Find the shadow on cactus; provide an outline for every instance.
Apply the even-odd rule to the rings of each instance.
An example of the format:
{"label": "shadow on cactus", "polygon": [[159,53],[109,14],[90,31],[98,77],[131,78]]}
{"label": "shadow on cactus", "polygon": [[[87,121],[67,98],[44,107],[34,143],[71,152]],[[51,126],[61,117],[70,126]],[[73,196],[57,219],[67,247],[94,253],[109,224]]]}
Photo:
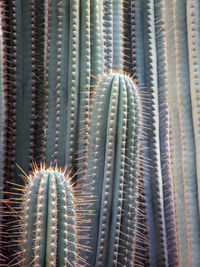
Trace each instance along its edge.
{"label": "shadow on cactus", "polygon": [[90,249],[87,247],[83,247],[80,243],[80,239],[89,238],[83,234],[85,227],[89,228],[90,220],[87,213],[87,220],[83,220],[84,212],[83,207],[88,201],[91,202],[91,197],[87,198],[83,193],[80,186],[77,186],[70,171],[62,170],[53,167],[47,168],[41,164],[40,168],[34,167],[33,173],[23,176],[25,182],[25,186],[18,185],[14,185],[15,189],[11,192],[12,198],[8,202],[10,211],[8,212],[14,218],[11,222],[14,227],[8,226],[12,231],[10,235],[12,239],[11,246],[15,247],[16,252],[12,253],[11,257],[10,266],[80,266],[85,265],[85,261],[80,257],[80,251]]}

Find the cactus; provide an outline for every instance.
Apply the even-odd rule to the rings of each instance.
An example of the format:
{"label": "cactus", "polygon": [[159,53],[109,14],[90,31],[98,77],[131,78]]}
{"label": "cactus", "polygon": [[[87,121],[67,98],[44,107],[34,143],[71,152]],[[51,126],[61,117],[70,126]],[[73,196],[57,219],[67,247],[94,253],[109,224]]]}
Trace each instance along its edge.
{"label": "cactus", "polygon": [[[92,251],[81,251],[82,264],[109,266],[200,266],[200,232],[199,224],[200,168],[198,163],[200,155],[199,144],[199,57],[200,53],[199,38],[200,26],[199,0],[103,0],[21,0],[1,1],[0,25],[4,33],[0,38],[0,133],[0,197],[9,198],[10,187],[17,183],[19,188],[23,187],[16,162],[27,174],[33,161],[62,166],[70,165],[75,173],[80,169],[75,178],[77,183],[88,193],[92,193],[96,199],[95,204],[86,206],[92,215],[92,225],[91,230],[84,229],[84,234],[89,234],[91,239],[79,241],[86,250],[91,245]],[[5,215],[5,221],[0,219],[1,231],[9,236],[16,231],[6,227],[11,223],[7,217],[5,202],[0,208]],[[16,209],[22,196],[16,192]],[[82,222],[84,226],[88,226],[86,214]],[[30,192],[31,184],[25,186],[25,192]],[[24,237],[24,244],[31,240]],[[56,175],[60,171],[50,170]]]}
{"label": "cactus", "polygon": [[[177,234],[179,253],[179,260],[180,266],[199,266],[199,254],[196,252],[200,250],[199,233],[199,217],[197,191],[196,162],[194,135],[192,121],[192,113],[190,97],[190,83],[188,57],[187,34],[185,27],[186,27],[186,5],[182,7],[182,2],[177,0],[176,3],[172,2],[165,4],[167,5],[171,3],[171,7],[168,6],[168,11],[166,14],[166,26],[169,30],[173,26],[173,30],[169,32],[167,40],[168,40],[168,78],[170,85],[168,88],[169,100],[169,106],[171,125],[171,157],[173,178],[175,197],[175,202],[177,225]],[[173,14],[173,21],[171,18],[171,14]],[[182,8],[182,12],[180,12],[180,6]],[[187,24],[190,25],[192,21]]]}
{"label": "cactus", "polygon": [[121,74],[111,73],[102,77],[99,82],[96,89],[92,107],[91,114],[88,143],[87,171],[85,181],[89,186],[85,186],[85,191],[93,194],[97,198],[94,206],[95,216],[92,216],[92,227],[90,232],[91,238],[89,245],[94,249],[88,256],[88,262],[93,266],[108,266],[120,264],[126,266],[132,265],[133,257],[133,246],[135,235],[135,226],[137,190],[139,166],[138,162],[140,133],[140,123],[141,117],[139,103],[139,96],[136,87],[129,77]]}
{"label": "cactus", "polygon": [[[17,242],[21,250],[17,252],[17,256],[11,257],[10,264],[16,264],[19,266],[75,266],[82,266],[85,260],[80,258],[80,250],[83,249],[80,244],[81,233],[84,229],[80,223],[84,214],[81,207],[86,199],[79,189],[73,188],[72,183],[72,177],[70,172],[65,173],[60,170],[52,168],[46,169],[43,165],[39,169],[35,168],[33,173],[25,178],[26,182],[24,187],[20,186],[16,186],[15,191],[10,193],[14,195],[10,201],[12,216],[18,220],[19,229],[15,236],[18,236]],[[16,203],[15,192],[22,192],[21,199],[17,201],[20,203],[19,210],[12,205]]]}

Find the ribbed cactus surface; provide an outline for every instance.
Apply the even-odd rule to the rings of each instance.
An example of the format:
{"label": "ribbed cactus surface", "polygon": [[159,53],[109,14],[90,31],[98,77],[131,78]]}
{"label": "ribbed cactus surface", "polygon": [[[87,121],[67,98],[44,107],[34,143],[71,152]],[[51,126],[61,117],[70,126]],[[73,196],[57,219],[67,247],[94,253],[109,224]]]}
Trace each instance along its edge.
{"label": "ribbed cactus surface", "polygon": [[[85,264],[93,266],[165,266],[196,267],[200,266],[200,204],[200,148],[200,113],[199,109],[200,91],[200,0],[16,0],[2,0],[0,6],[0,197],[6,200],[0,206],[0,251],[2,242],[11,242],[17,228],[16,222],[10,221],[7,204],[10,196],[16,210],[21,200],[20,188],[24,188],[23,223],[21,223],[23,255],[18,264],[53,265],[63,266]],[[79,189],[96,199],[93,203],[84,203],[83,207],[91,214],[92,224],[88,227],[88,215],[84,214],[80,222],[84,228],[83,234],[88,236],[88,240],[80,240],[80,247],[85,249],[79,254],[77,242],[76,217],[77,219],[76,203],[81,199],[81,195],[73,195],[74,191],[68,179],[56,169],[36,171],[28,184],[18,186],[18,191],[9,188],[23,183],[19,176],[21,169],[28,174],[32,161],[38,164],[45,162],[47,166],[71,167]],[[6,257],[10,250],[5,245],[5,253],[0,258],[0,265],[4,266]],[[66,231],[66,219],[67,215],[71,226]],[[65,230],[68,235],[70,241],[66,241]]]}
{"label": "ribbed cactus surface", "polygon": [[91,111],[91,115],[89,128],[88,149],[88,154],[86,162],[87,168],[86,178],[85,178],[87,186],[85,188],[86,192],[91,193],[97,198],[94,204],[95,215],[92,216],[91,233],[91,240],[89,244],[92,248],[92,252],[88,256],[88,263],[92,266],[121,266],[133,266],[133,255],[135,236],[138,179],[139,171],[139,145],[140,137],[141,115],[139,101],[139,95],[136,86],[128,76],[122,74],[113,73],[102,76],[96,88]]}
{"label": "ribbed cactus surface", "polygon": [[[79,242],[81,229],[80,226],[81,215],[80,204],[83,205],[83,196],[74,189],[73,190],[70,174],[66,174],[56,169],[51,168],[47,169],[43,168],[34,171],[32,175],[26,177],[27,182],[23,190],[24,192],[21,197],[20,212],[15,213],[11,216],[19,218],[19,222],[18,241],[20,245],[20,250],[17,254],[17,266],[81,266],[83,262],[79,254],[80,246]],[[14,196],[12,200],[14,204]],[[13,259],[14,263],[16,259]]]}

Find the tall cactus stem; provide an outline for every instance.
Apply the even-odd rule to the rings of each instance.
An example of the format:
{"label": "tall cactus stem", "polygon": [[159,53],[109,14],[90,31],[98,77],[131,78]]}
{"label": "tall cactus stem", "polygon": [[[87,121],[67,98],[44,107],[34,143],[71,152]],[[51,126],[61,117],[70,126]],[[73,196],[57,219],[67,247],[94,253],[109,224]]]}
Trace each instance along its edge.
{"label": "tall cactus stem", "polygon": [[180,122],[181,136],[182,152],[183,160],[182,158],[183,179],[186,208],[187,233],[188,251],[186,255],[188,255],[188,264],[196,266],[200,264],[200,255],[196,252],[200,250],[200,234],[198,210],[197,192],[196,171],[195,151],[194,136],[192,121],[192,116],[190,96],[189,72],[188,55],[188,51],[186,35],[186,7],[184,4],[184,8],[180,13],[180,7],[182,6],[182,2],[178,0],[179,1],[173,2],[173,18],[174,26],[175,46],[176,56],[175,60],[176,68],[176,83],[177,91],[178,107]]}
{"label": "tall cactus stem", "polygon": [[[88,262],[93,265],[105,266],[109,266],[114,263],[116,266],[127,263],[132,266],[134,236],[136,209],[136,199],[138,171],[137,160],[139,149],[140,123],[140,115],[138,97],[138,93],[135,86],[132,82],[129,77],[121,74],[112,73],[103,76],[97,86],[92,107],[89,134],[86,182],[91,186],[85,188],[86,192],[91,192],[98,197],[95,206],[95,215],[92,219],[91,239],[90,244],[93,248],[94,253],[88,256]],[[131,189],[132,195],[125,193]],[[126,140],[129,136],[130,140]],[[130,160],[134,157],[134,161]]]}
{"label": "tall cactus stem", "polygon": [[200,88],[200,68],[198,62],[200,55],[200,46],[199,42],[200,36],[200,15],[199,11],[200,9],[200,5],[199,1],[193,0],[187,2],[187,29],[188,39],[187,37],[188,45],[189,66],[190,82],[190,89],[192,109],[193,123],[195,140],[196,164],[197,171],[198,191],[198,198],[200,202],[200,167],[199,163],[200,157],[200,114],[199,110]]}

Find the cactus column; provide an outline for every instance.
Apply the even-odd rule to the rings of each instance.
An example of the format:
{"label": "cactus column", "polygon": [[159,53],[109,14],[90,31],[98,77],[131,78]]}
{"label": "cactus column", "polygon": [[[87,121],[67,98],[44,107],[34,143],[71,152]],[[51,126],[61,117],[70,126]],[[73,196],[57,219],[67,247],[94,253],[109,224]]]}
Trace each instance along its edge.
{"label": "cactus column", "polygon": [[[82,266],[84,259],[81,259],[79,252],[81,248],[79,241],[81,231],[80,225],[82,214],[80,207],[84,202],[84,197],[80,192],[72,187],[72,182],[70,177],[70,173],[66,174],[56,169],[48,169],[42,168],[40,169],[36,169],[32,175],[26,177],[27,182],[23,190],[22,201],[20,207],[19,222],[19,236],[20,252],[17,253],[17,265],[22,266],[57,266],[61,267],[70,266]],[[13,215],[15,218],[19,211],[16,211]],[[21,191],[20,187],[16,187],[16,190]]]}
{"label": "cactus column", "polygon": [[87,262],[93,266],[110,266],[114,263],[116,265],[133,266],[133,246],[135,235],[135,222],[138,176],[139,168],[138,164],[140,131],[141,117],[138,92],[135,86],[129,77],[119,74],[111,73],[101,78],[97,86],[92,106],[89,135],[87,162],[86,184],[85,188],[86,192],[91,193],[97,198],[94,205],[91,209],[96,211],[92,219],[91,240],[89,244],[92,248],[92,253],[88,255]]}

